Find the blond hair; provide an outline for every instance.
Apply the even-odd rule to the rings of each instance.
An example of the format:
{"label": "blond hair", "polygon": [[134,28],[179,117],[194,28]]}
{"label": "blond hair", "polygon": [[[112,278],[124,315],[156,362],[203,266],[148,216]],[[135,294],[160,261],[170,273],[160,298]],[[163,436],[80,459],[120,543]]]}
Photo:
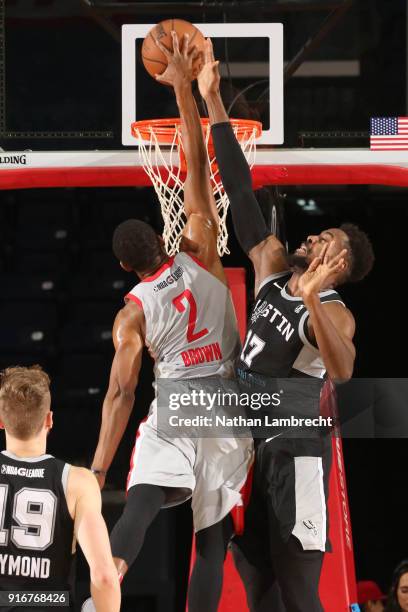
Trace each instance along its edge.
{"label": "blond hair", "polygon": [[0,373],[0,417],[8,433],[19,440],[27,440],[37,435],[41,430],[46,415],[50,408],[50,379],[46,372],[38,364],[30,367],[11,367],[4,370]]}

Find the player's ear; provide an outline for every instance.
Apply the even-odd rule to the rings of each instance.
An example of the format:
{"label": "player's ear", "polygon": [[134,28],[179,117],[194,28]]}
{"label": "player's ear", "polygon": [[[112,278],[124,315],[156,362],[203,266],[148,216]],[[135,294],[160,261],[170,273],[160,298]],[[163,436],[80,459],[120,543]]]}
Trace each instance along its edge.
{"label": "player's ear", "polygon": [[46,416],[46,418],[45,425],[47,429],[52,429],[53,425],[53,412],[51,411],[49,411]]}
{"label": "player's ear", "polygon": [[339,286],[346,283],[348,278],[349,264],[346,257],[343,264],[344,267],[339,271],[336,274],[332,284],[329,288],[333,289],[337,286]]}
{"label": "player's ear", "polygon": [[350,255],[348,251],[343,258],[343,266],[341,271],[343,275],[343,276],[347,277],[349,273],[350,267]]}
{"label": "player's ear", "polygon": [[132,268],[129,266],[125,264],[121,261],[120,260],[120,264],[121,268],[127,272],[132,272]]}
{"label": "player's ear", "polygon": [[0,429],[3,429],[4,431],[5,427],[5,426],[2,420],[0,418]]}

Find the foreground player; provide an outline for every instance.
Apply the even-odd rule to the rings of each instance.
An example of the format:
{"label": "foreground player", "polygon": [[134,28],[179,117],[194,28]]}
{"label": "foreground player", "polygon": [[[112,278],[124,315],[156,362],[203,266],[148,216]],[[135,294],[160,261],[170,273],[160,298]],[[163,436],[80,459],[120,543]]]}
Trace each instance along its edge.
{"label": "foreground player", "polygon": [[[147,345],[155,361],[155,379],[179,379],[219,377],[233,378],[234,361],[240,351],[236,319],[224,271],[217,252],[218,217],[210,182],[207,155],[197,109],[191,90],[192,67],[196,52],[189,49],[186,37],[180,50],[177,35],[173,32],[173,54],[159,44],[168,59],[168,68],[158,80],[171,84],[174,88],[181,118],[183,143],[187,164],[187,177],[184,189],[184,204],[187,220],[178,255],[169,258],[163,249],[163,242],[147,224],[134,220],[125,221],[114,231],[113,250],[124,269],[135,273],[141,281],[126,297],[127,304],[118,314],[114,324],[113,335],[116,352],[112,366],[109,387],[103,406],[101,431],[92,467],[102,485],[132,411],[141,362],[143,345]],[[158,424],[157,405],[153,402],[147,421],[140,426],[128,480],[128,495],[124,511],[111,536],[112,550],[119,573],[123,576],[140,551],[147,529],[161,508],[183,502],[191,496],[196,537],[197,558],[189,590],[189,612],[216,612],[221,592],[223,565],[227,545],[233,530],[229,512],[240,500],[239,492],[252,459],[252,444],[251,440],[221,439],[169,439]]]}
{"label": "foreground player", "polygon": [[[355,320],[334,288],[343,283],[361,280],[370,270],[374,259],[371,245],[366,235],[355,226],[346,225],[309,236],[293,255],[288,255],[279,240],[268,230],[252,190],[249,168],[231,127],[219,93],[218,62],[214,61],[211,42],[207,40],[205,65],[198,79],[200,91],[208,107],[217,161],[224,187],[229,197],[235,231],[240,244],[254,265],[256,302],[251,315],[247,336],[237,367],[238,375],[243,382],[250,382],[256,388],[258,383],[274,377],[311,377],[322,379],[327,375],[334,381],[346,381],[352,376],[355,353],[353,342]],[[322,610],[318,590],[322,562],[327,543],[326,524],[326,503],[330,465],[330,439],[320,438],[317,431],[314,439],[303,439],[295,432],[280,432],[279,436],[257,440],[253,490],[246,516],[246,528],[243,537],[236,539],[235,558],[245,583],[251,612],[279,608],[270,599],[277,582],[287,612],[318,612]],[[320,409],[316,403],[316,417]]]}
{"label": "foreground player", "polygon": [[[1,373],[0,403],[0,427],[5,429],[7,450],[0,452],[0,591],[71,591],[72,567],[75,556],[75,542],[77,538],[89,564],[91,577],[91,590],[98,612],[115,612],[120,610],[120,586],[112,558],[106,526],[101,514],[101,496],[96,480],[89,470],[72,466],[45,453],[47,436],[53,425],[48,375],[38,366],[8,368]],[[5,611],[24,608],[10,605],[0,608]],[[49,600],[44,600],[43,610],[52,604]],[[41,608],[28,606],[24,609],[37,610]],[[73,601],[68,609],[73,610]]]}

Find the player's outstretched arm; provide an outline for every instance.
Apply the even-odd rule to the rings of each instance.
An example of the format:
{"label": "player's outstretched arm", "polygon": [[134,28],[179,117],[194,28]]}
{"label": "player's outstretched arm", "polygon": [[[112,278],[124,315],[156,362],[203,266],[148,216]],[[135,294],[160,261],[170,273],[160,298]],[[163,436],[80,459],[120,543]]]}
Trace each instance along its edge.
{"label": "player's outstretched arm", "polygon": [[98,471],[97,478],[101,486],[103,486],[106,473],[110,466],[128,423],[129,418],[133,408],[136,388],[141,365],[144,342],[144,317],[143,312],[136,304],[129,302],[117,315],[113,329],[113,339],[116,351],[112,365],[108,390],[104,400],[102,411],[102,420],[98,444],[91,467]]}
{"label": "player's outstretched arm", "polygon": [[173,51],[171,52],[158,42],[158,46],[167,56],[168,66],[165,72],[156,78],[160,81],[171,84],[175,92],[178,107],[180,112],[183,146],[187,167],[187,175],[184,186],[184,207],[187,218],[187,223],[183,233],[184,242],[189,247],[185,250],[192,250],[215,275],[223,277],[222,267],[218,256],[216,247],[218,228],[218,214],[211,186],[207,154],[198,110],[192,93],[191,82],[194,75],[193,63],[197,56],[195,48],[189,48],[188,37],[184,36],[183,40],[179,41],[176,33],[172,31],[173,43]]}
{"label": "player's outstretched arm", "polygon": [[120,586],[117,571],[113,561],[107,528],[101,513],[101,496],[97,481],[92,473],[88,470],[83,468],[71,467],[67,487],[67,497],[68,505],[73,507],[73,513],[75,534],[90,568],[91,594],[97,612],[119,612],[121,599]]}
{"label": "player's outstretched arm", "polygon": [[247,253],[254,265],[256,278],[256,287],[267,276],[287,269],[284,246],[268,229],[265,222],[252,189],[252,181],[249,167],[244,155],[231,126],[220,94],[218,64],[214,58],[211,41],[207,38],[205,53],[205,62],[203,68],[198,77],[198,81],[200,92],[206,103],[212,128],[212,134],[218,166],[224,188],[229,198],[234,227],[237,238],[243,250]]}

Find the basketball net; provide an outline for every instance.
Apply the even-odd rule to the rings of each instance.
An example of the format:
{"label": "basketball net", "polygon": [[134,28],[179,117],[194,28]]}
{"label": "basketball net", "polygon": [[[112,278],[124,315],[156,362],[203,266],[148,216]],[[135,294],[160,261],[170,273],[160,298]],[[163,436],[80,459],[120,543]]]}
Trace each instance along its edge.
{"label": "basketball net", "polygon": [[[132,133],[139,141],[139,154],[141,163],[153,185],[161,206],[161,211],[164,222],[163,237],[167,253],[171,256],[178,252],[182,233],[186,223],[186,217],[184,213],[183,198],[184,183],[186,175],[186,164],[181,135],[181,119],[160,119],[154,120],[139,121],[132,124]],[[204,138],[207,150],[211,184],[219,217],[219,228],[217,242],[218,255],[230,254],[227,247],[228,237],[226,222],[229,200],[222,186],[211,137],[211,127],[208,119],[201,119]],[[256,139],[261,134],[262,128],[260,123],[252,120],[230,119],[235,134],[250,167],[254,165],[256,157]]]}

